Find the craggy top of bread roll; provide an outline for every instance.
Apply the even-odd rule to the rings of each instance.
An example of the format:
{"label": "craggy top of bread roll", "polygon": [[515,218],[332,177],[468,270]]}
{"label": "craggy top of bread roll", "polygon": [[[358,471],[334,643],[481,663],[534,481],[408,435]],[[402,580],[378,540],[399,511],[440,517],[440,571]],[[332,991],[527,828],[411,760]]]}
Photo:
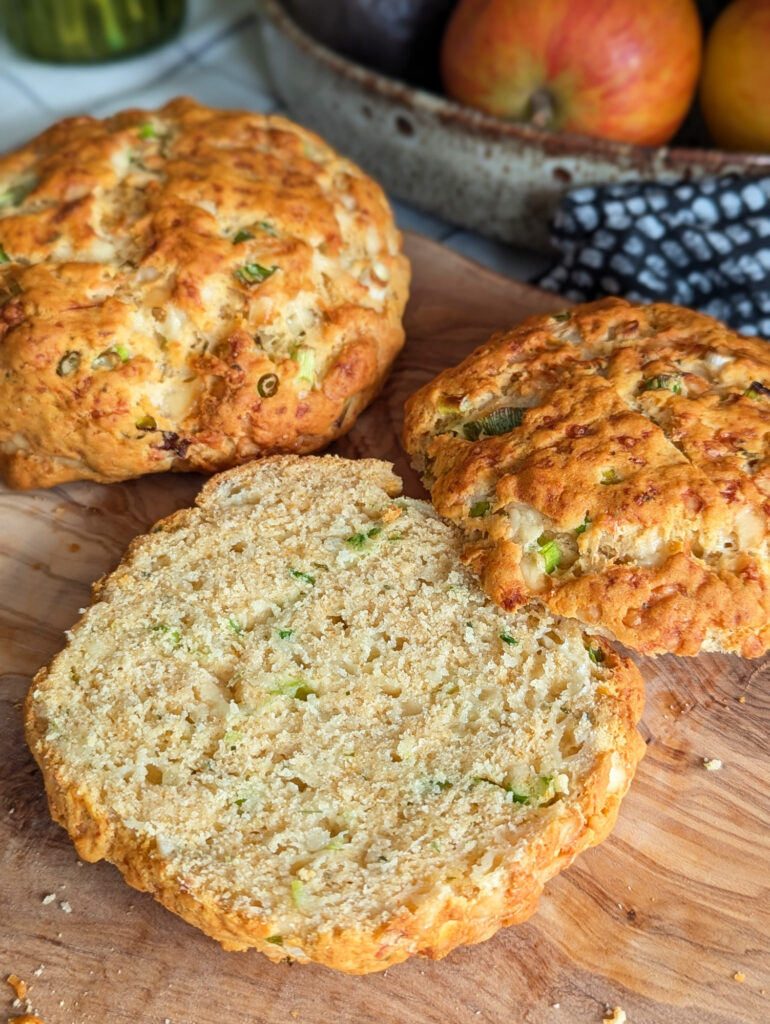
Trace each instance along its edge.
{"label": "craggy top of bread roll", "polygon": [[754,658],[770,646],[770,553],[768,545],[770,502],[770,347],[759,339],[739,336],[708,316],[665,304],[641,306],[609,298],[557,314],[532,317],[513,330],[496,335],[456,367],[445,371],[408,400],[404,440],[439,512],[461,526],[468,540],[464,557],[476,570],[487,593],[504,608],[513,609],[534,598],[644,653],[697,654],[699,650],[732,651]]}
{"label": "craggy top of bread roll", "polygon": [[215,110],[181,98],[154,112],[129,110],[100,121],[84,116],[60,122],[17,151],[0,158],[0,469],[12,487],[45,486],[76,478],[111,481],[169,469],[211,472],[265,453],[313,451],[346,431],[380,386],[403,341],[402,318],[410,273],[387,201],[379,186],[315,135],[281,117]]}

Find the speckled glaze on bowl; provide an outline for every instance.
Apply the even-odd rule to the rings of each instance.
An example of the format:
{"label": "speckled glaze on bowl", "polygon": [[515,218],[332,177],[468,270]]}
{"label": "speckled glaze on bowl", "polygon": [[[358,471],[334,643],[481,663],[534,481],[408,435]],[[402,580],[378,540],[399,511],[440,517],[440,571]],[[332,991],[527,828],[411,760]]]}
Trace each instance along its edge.
{"label": "speckled glaze on bowl", "polygon": [[502,240],[543,250],[548,248],[548,220],[562,194],[569,188],[592,184],[646,179],[677,180],[722,173],[759,174],[770,170],[770,155],[728,153],[710,149],[650,148],[565,133],[559,134],[495,118],[371,71],[327,49],[304,33],[276,0],[258,0],[263,13],[264,54],[274,88],[293,115],[360,164],[392,194],[456,224]]}

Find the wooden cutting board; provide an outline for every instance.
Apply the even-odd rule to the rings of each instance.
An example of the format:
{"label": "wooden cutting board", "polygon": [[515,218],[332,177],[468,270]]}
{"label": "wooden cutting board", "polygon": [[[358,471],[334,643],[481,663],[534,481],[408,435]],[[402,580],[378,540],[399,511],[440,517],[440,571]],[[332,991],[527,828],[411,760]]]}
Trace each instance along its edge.
{"label": "wooden cutting board", "polygon": [[[31,982],[29,998],[47,1024],[390,1024],[600,1024],[608,1007],[624,1007],[630,1024],[768,1024],[770,1010],[770,662],[721,657],[639,659],[649,694],[643,722],[647,751],[611,838],[549,884],[536,916],[478,946],[457,950],[441,963],[419,959],[361,979],[310,966],[273,965],[256,953],[226,953],[208,938],[125,884],[111,864],[82,865],[66,835],[48,816],[41,778],[24,743],[19,708],[31,676],[63,643],[63,633],[89,599],[90,583],[115,565],[130,540],[161,516],[192,501],[202,478],[165,475],[109,486],[80,483],[29,494],[0,493],[0,730],[5,758],[0,780],[0,969]],[[440,370],[457,361],[494,329],[564,304],[556,297],[496,276],[428,240],[410,237],[415,282],[407,314],[408,343],[383,394],[336,449],[346,455],[391,458],[413,496],[424,493],[398,446],[404,397]],[[721,759],[722,770],[706,771],[703,758]],[[0,1006],[12,1015],[9,987]]]}

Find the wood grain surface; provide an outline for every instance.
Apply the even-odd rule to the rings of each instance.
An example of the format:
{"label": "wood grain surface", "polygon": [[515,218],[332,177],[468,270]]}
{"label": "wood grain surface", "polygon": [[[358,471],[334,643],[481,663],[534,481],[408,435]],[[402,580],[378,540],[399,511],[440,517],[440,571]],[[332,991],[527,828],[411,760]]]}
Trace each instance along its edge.
{"label": "wood grain surface", "polygon": [[[49,819],[40,776],[24,743],[19,709],[31,676],[63,644],[63,634],[89,600],[90,583],[116,564],[129,541],[161,516],[192,501],[202,478],[164,475],[112,486],[79,483],[28,494],[0,493],[0,726],[4,756],[0,780],[0,969],[30,982],[29,1000],[47,1024],[456,1024],[599,1024],[614,1005],[625,1009],[630,1024],[768,1024],[770,1009],[770,662],[718,656],[640,661],[649,694],[643,724],[648,750],[611,838],[549,884],[536,916],[478,946],[457,950],[441,963],[416,959],[377,975],[356,979],[313,966],[273,965],[256,953],[225,953],[211,940],[125,884],[112,865],[81,865],[65,833]],[[407,313],[408,343],[383,393],[336,449],[345,455],[390,458],[405,478],[408,494],[423,493],[400,450],[398,439],[404,398],[438,370],[457,361],[494,329],[511,325],[527,314],[563,306],[558,298],[497,277],[431,242],[413,237],[407,241],[414,268],[413,296]],[[6,987],[0,1009],[14,1017],[12,990]],[[704,758],[721,759],[721,771],[705,771]]]}

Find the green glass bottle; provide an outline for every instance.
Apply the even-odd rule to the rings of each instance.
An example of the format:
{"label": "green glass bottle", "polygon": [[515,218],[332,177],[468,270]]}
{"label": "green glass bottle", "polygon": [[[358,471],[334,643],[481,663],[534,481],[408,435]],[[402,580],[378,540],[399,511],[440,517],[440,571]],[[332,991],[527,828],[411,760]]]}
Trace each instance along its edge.
{"label": "green glass bottle", "polygon": [[185,12],[185,0],[2,0],[5,28],[10,40],[19,51],[39,59],[58,62],[104,61],[145,51],[169,39],[180,28]]}

